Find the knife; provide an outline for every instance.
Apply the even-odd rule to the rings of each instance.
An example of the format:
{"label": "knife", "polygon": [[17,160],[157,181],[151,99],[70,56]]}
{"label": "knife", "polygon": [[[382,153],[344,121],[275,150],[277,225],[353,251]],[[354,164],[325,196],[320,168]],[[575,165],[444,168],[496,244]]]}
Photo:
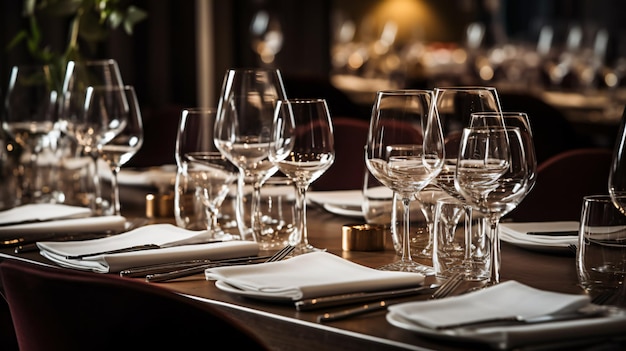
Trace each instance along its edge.
{"label": "knife", "polygon": [[306,311],[348,304],[364,302],[383,299],[387,299],[408,296],[418,294],[428,294],[440,286],[438,284],[430,284],[432,285],[396,290],[391,290],[375,292],[366,292],[345,294],[300,300],[295,302],[295,306],[298,311]]}
{"label": "knife", "polygon": [[574,230],[570,231],[544,231],[546,232],[540,231],[528,232],[525,234],[529,235],[533,235],[554,236],[578,236],[579,232],[577,230]]}
{"label": "knife", "polygon": [[174,244],[172,243],[162,244],[164,245],[150,244],[138,245],[124,248],[95,252],[85,254],[73,255],[69,255],[64,258],[68,259],[79,259],[79,260],[84,258],[102,255],[114,254],[132,252],[148,250],[166,248],[178,246],[189,245],[206,244],[224,242],[221,240],[206,240],[208,241],[196,242],[178,243]]}

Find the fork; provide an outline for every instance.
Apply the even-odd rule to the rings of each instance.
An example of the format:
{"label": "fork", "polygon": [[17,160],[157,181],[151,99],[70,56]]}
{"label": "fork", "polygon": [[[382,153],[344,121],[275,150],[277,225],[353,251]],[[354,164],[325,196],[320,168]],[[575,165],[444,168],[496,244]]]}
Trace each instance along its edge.
{"label": "fork", "polygon": [[591,301],[592,304],[599,305],[603,305],[608,304],[610,300],[612,300],[613,296],[617,293],[615,291],[611,290],[604,290],[593,298]]}
{"label": "fork", "polygon": [[[237,265],[250,264],[254,262],[252,259],[247,261],[232,263],[211,263],[173,271],[162,273],[152,274],[146,275],[146,281],[151,282],[161,282],[196,274],[203,272],[208,268],[232,265]],[[264,261],[264,263],[279,261],[286,257],[294,250],[295,246],[291,245],[287,245]]]}
{"label": "fork", "polygon": [[464,273],[456,273],[451,276],[432,294],[431,299],[440,299],[448,296],[453,293],[456,289],[464,280]]}

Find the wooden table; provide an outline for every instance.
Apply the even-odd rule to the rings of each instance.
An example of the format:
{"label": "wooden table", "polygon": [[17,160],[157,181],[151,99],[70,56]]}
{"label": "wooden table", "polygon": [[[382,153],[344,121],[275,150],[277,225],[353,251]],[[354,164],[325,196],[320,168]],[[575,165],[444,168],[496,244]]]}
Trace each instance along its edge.
{"label": "wooden table", "polygon": [[[245,298],[227,293],[217,289],[212,281],[207,281],[202,274],[155,284],[206,302],[215,305],[248,326],[275,350],[329,350],[333,349],[350,350],[396,350],[401,349],[424,350],[484,350],[484,345],[461,343],[424,337],[391,325],[385,319],[385,312],[381,311],[344,320],[321,324],[316,321],[318,314],[333,310],[298,312],[292,304],[279,304]],[[503,243],[501,277],[503,281],[515,280],[540,289],[566,293],[583,293],[577,285],[574,255],[566,252],[562,254],[536,252]],[[358,219],[337,216],[316,208],[310,207],[308,213],[309,240],[316,247],[327,248],[329,252],[366,266],[377,267],[398,259],[388,240],[386,251],[359,252],[355,251],[342,251],[341,246],[342,225],[358,223]],[[12,249],[6,248],[0,250],[0,256],[15,256],[40,262],[48,262],[36,252],[15,254]],[[426,295],[396,300],[407,301],[427,298]],[[172,218],[162,218],[154,221],[174,223]],[[139,207],[131,208],[132,216],[141,213]],[[421,260],[422,263],[432,264],[427,260]]]}

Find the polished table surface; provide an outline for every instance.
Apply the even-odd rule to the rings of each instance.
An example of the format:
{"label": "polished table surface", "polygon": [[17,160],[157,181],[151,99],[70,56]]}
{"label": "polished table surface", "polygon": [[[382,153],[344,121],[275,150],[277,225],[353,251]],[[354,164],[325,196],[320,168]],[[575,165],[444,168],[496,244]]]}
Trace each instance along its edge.
{"label": "polished table surface", "polygon": [[[217,289],[212,281],[207,281],[202,273],[192,276],[155,284],[215,305],[248,326],[275,350],[327,350],[331,349],[352,350],[375,349],[453,350],[484,349],[485,345],[423,337],[416,334],[391,325],[385,320],[385,310],[346,319],[322,324],[315,321],[320,313],[339,310],[343,307],[319,311],[298,312],[293,304],[262,301],[236,296]],[[574,254],[568,253],[552,253],[531,251],[502,242],[502,257],[501,280],[515,280],[536,288],[557,292],[581,294],[582,290],[577,285]],[[366,266],[377,267],[390,262],[398,258],[390,245],[391,237],[387,238],[386,251],[343,251],[341,247],[342,225],[362,222],[362,220],[338,216],[310,206],[308,213],[309,240],[315,247],[325,248],[332,253]],[[5,248],[0,251],[3,256],[16,256],[30,260],[50,263],[36,252],[14,254],[13,249]],[[125,214],[129,220],[136,216],[140,208],[130,208]],[[409,301],[429,298],[423,295],[398,299],[394,301]],[[152,221],[173,223],[173,218],[159,218]],[[433,264],[427,260],[415,259],[424,263]]]}

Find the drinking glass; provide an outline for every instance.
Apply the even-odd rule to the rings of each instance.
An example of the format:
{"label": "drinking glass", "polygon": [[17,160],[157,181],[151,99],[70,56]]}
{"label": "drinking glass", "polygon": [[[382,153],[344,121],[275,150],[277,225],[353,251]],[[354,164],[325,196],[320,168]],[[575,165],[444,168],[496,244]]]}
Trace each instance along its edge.
{"label": "drinking glass", "polygon": [[[278,171],[277,166],[268,159],[275,108],[278,100],[286,99],[286,94],[284,88],[280,71],[276,69],[228,69],[224,78],[217,110],[214,132],[214,140],[217,147],[240,171],[237,196],[238,207],[237,216],[242,239],[246,240],[251,236],[256,239],[261,229],[261,214],[259,210],[261,187],[266,180]],[[251,182],[253,190],[251,205],[248,209],[244,209],[244,188],[246,181]],[[245,210],[251,211],[249,226],[244,219]]]}
{"label": "drinking glass", "polygon": [[99,154],[95,145],[86,145],[79,140],[81,126],[85,126],[84,108],[86,101],[88,87],[104,86],[109,87],[120,87],[124,86],[117,62],[111,58],[102,60],[69,61],[64,76],[62,102],[59,114],[59,124],[62,131],[82,148],[81,152],[90,157],[93,170],[92,176],[94,192],[91,206],[95,213],[102,213],[101,187],[99,178],[98,163]]}
{"label": "drinking glass", "polygon": [[121,166],[128,162],[139,150],[143,143],[143,125],[141,112],[134,88],[131,86],[126,86],[122,88],[116,87],[95,87],[94,91],[100,91],[104,94],[111,95],[123,94],[126,105],[113,104],[113,108],[119,109],[119,115],[127,114],[125,125],[114,138],[104,144],[98,144],[98,152],[100,156],[110,166],[112,173],[111,183],[112,191],[112,207],[114,215],[120,215],[120,198],[118,180],[118,176]]}
{"label": "drinking glass", "polygon": [[40,153],[47,147],[54,148],[56,142],[54,132],[57,119],[57,94],[59,90],[55,83],[57,78],[53,67],[49,65],[17,65],[12,68],[8,87],[5,98],[5,111],[2,126],[3,130],[17,142],[29,158],[26,166],[19,166],[19,183],[22,203],[46,201],[52,200],[47,195],[50,184],[42,184],[42,175],[38,166]]}
{"label": "drinking glass", "polygon": [[230,187],[239,177],[239,169],[217,149],[213,137],[213,128],[216,118],[217,110],[213,108],[189,108],[182,111],[177,137],[175,157],[185,176],[196,189],[196,194],[202,202],[207,221],[206,228],[215,239],[228,240],[233,239],[232,235],[224,231],[219,224],[220,208],[229,191]]}
{"label": "drinking glass", "polygon": [[483,214],[488,222],[491,254],[490,275],[487,285],[499,284],[500,256],[500,245],[498,233],[499,222],[501,217],[513,209],[521,202],[528,192],[528,180],[530,176],[525,155],[527,148],[532,146],[524,144],[519,128],[515,127],[476,127],[464,129],[461,138],[461,142],[455,176],[455,185],[467,203]]}
{"label": "drinking glass", "polygon": [[[435,178],[443,165],[444,152],[442,131],[437,115],[430,111],[433,95],[432,91],[424,90],[392,90],[377,92],[372,114],[366,147],[366,164],[371,173],[383,184],[395,192],[401,198],[402,206],[402,254],[400,260],[381,267],[382,270],[405,271],[434,274],[433,268],[413,261],[410,250],[409,222],[410,204],[413,197]],[[407,130],[414,130],[416,137],[409,139],[401,136]]]}
{"label": "drinking glass", "polygon": [[[444,137],[445,159],[442,171],[438,174],[433,183],[448,195],[456,198],[465,203],[465,200],[455,187],[454,182],[454,177],[461,136],[463,128],[470,126],[471,114],[481,112],[491,112],[496,114],[501,112],[500,101],[496,88],[487,86],[452,86],[450,87],[438,87],[434,89],[435,98],[432,107],[433,112],[437,114],[441,122]],[[476,238],[477,241],[485,240],[486,224],[484,220],[475,221],[472,219],[480,215],[472,212],[472,206],[465,204],[465,231],[468,236],[483,236],[483,238]],[[494,122],[500,126],[504,126],[504,122],[494,117]],[[433,227],[431,222],[428,227]],[[473,224],[478,225],[476,229]],[[470,262],[468,257],[466,262]]]}
{"label": "drinking glass", "polygon": [[626,215],[626,110],[625,108],[621,121],[614,148],[611,168],[609,173],[608,186],[608,191],[615,205],[620,211]]}
{"label": "drinking glass", "polygon": [[294,181],[298,194],[296,202],[297,214],[297,228],[295,234],[290,237],[290,244],[295,245],[294,255],[302,254],[315,251],[326,251],[310,245],[308,241],[306,221],[306,192],[310,184],[322,175],[332,164],[335,158],[333,129],[327,102],[323,99],[297,99],[293,100],[280,100],[277,105],[272,131],[272,140],[269,155],[269,159],[288,177]]}

